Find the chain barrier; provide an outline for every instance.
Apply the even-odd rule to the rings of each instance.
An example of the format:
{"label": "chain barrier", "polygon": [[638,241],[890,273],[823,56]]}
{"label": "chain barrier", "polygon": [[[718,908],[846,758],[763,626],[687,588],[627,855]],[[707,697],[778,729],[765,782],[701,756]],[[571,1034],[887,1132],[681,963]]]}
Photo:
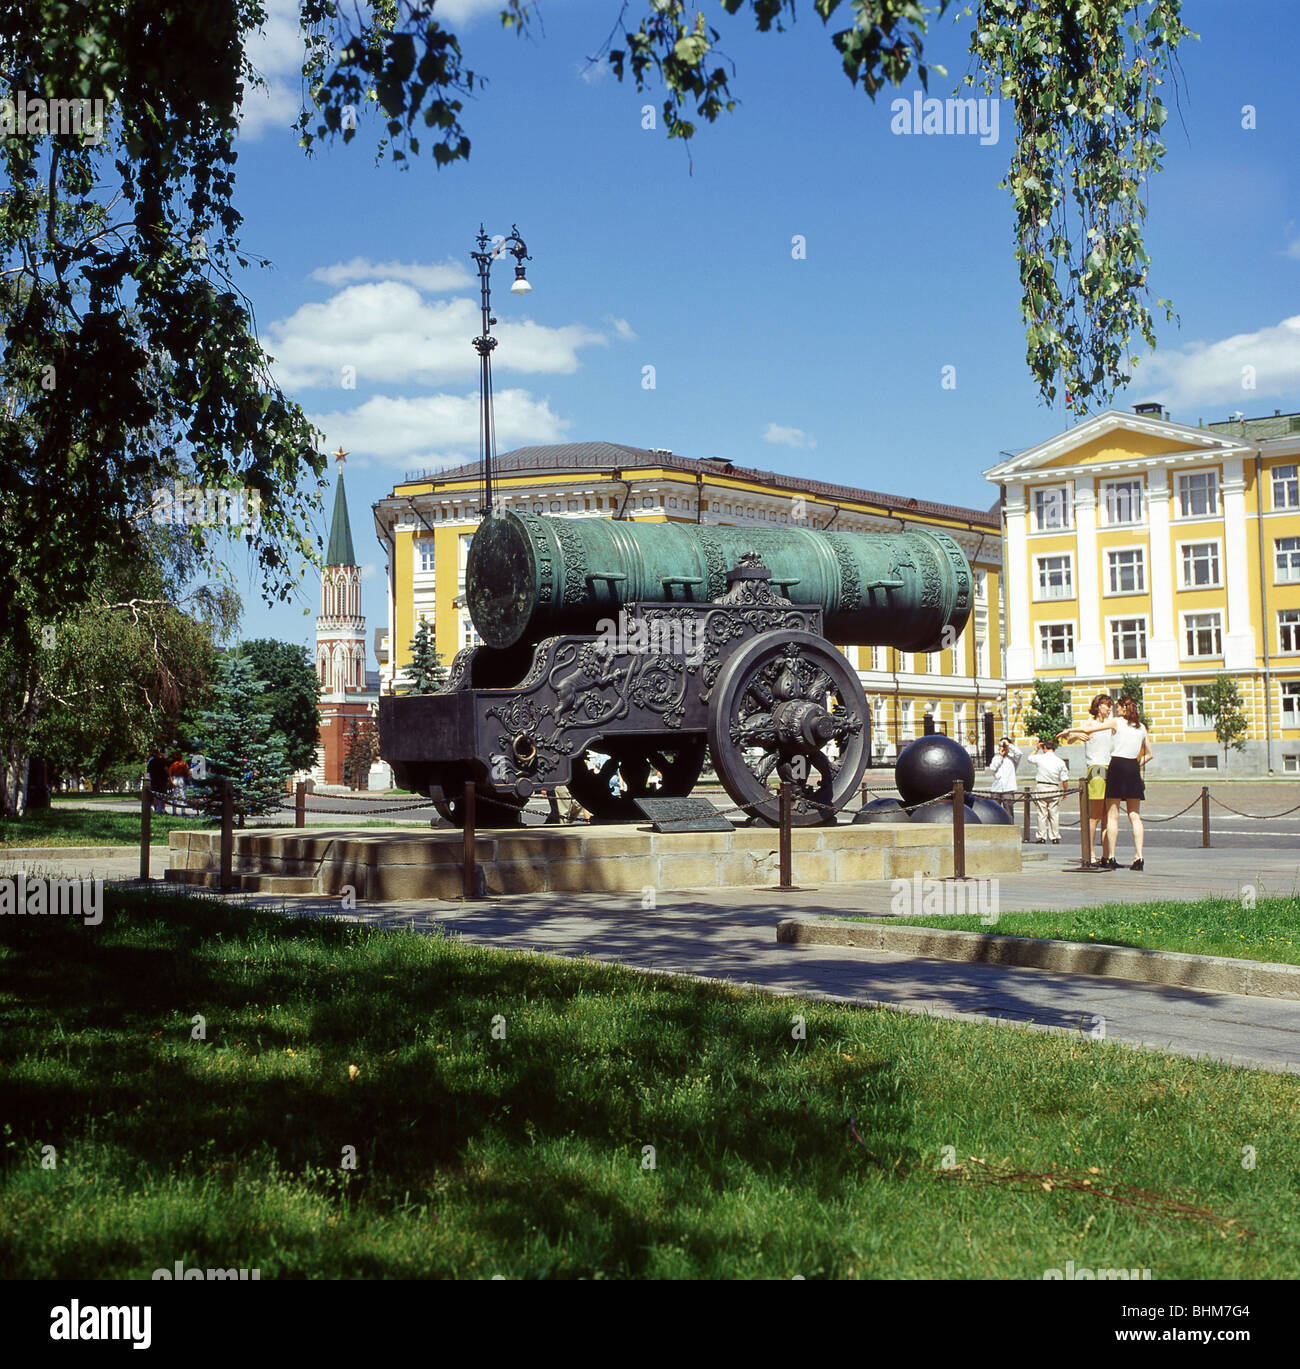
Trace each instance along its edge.
{"label": "chain barrier", "polygon": [[1253,820],[1260,821],[1283,817],[1300,810],[1300,804],[1276,814],[1266,815],[1253,815],[1239,811],[1217,798],[1214,794],[1210,792],[1209,799],[1234,815]]}

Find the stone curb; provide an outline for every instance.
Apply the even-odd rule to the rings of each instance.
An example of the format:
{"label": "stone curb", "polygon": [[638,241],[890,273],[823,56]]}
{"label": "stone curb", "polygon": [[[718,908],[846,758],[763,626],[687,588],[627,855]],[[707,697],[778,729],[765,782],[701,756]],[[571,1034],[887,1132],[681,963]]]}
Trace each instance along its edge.
{"label": "stone curb", "polygon": [[[84,859],[98,857],[117,859],[140,855],[140,845],[136,844],[129,846],[38,847],[0,847],[0,862],[47,858],[55,860]],[[150,851],[165,853],[169,847],[158,843],[151,843]]]}
{"label": "stone curb", "polygon": [[1083,974],[1232,994],[1300,1000],[1300,966],[1145,949],[906,926],[799,920],[779,922],[776,939],[782,943],[854,946],[928,958],[996,964],[1074,974]]}

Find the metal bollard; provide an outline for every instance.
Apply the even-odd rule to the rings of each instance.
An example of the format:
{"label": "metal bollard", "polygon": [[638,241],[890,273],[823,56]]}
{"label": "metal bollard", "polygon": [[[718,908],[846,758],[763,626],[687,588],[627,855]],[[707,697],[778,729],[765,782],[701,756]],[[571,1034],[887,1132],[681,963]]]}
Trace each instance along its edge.
{"label": "metal bollard", "polygon": [[233,787],[231,781],[224,779],[221,783],[221,822],[219,887],[223,890],[233,889]]}
{"label": "metal bollard", "polygon": [[792,811],[792,787],[788,781],[782,781],[780,789],[779,868],[779,890],[793,890],[792,874],[791,835]]}
{"label": "metal bollard", "polygon": [[301,829],[305,827],[305,782],[297,782],[295,789],[295,828]]}
{"label": "metal bollard", "polygon": [[1209,793],[1208,786],[1203,786],[1201,794],[1202,840],[1202,848],[1209,848],[1211,844],[1210,836]]}
{"label": "metal bollard", "polygon": [[1024,843],[1030,842],[1030,789],[1026,786],[1024,793],[1023,834],[1022,839]]}
{"label": "metal bollard", "polygon": [[1092,844],[1089,839],[1088,825],[1089,803],[1086,777],[1080,781],[1079,794],[1081,860],[1083,865],[1087,866],[1091,863],[1092,855]]}
{"label": "metal bollard", "polygon": [[463,830],[464,856],[463,881],[463,895],[467,900],[477,897],[475,850],[476,791],[473,781],[466,781],[463,790],[464,823]]}
{"label": "metal bollard", "polygon": [[151,833],[152,793],[150,781],[145,779],[142,785],[140,870],[139,880],[146,882],[150,880],[150,855]]}
{"label": "metal bollard", "polygon": [[953,875],[955,879],[966,879],[965,814],[964,783],[959,780],[954,782],[952,795],[953,811],[953,856],[954,866]]}

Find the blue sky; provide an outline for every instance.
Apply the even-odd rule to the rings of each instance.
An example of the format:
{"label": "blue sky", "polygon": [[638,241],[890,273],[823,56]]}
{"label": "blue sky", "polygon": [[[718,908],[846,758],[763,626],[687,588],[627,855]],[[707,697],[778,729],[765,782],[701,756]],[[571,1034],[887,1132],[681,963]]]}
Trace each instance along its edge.
{"label": "blue sky", "polygon": [[[997,493],[979,474],[1004,452],[1020,450],[1069,426],[1064,404],[1042,405],[1025,364],[1009,196],[996,188],[1013,146],[1009,107],[1003,103],[996,144],[975,137],[892,134],[890,102],[916,87],[882,91],[874,104],[848,82],[810,4],[789,33],[762,35],[716,8],[723,49],[736,63],[737,110],[699,132],[690,151],[643,125],[643,107],[661,100],[586,64],[608,36],[618,5],[543,0],[532,39],[501,31],[498,0],[447,0],[438,8],[460,36],[468,64],[489,79],[461,116],[473,144],[469,162],[438,171],[429,157],[405,171],[373,162],[374,126],[363,118],[358,138],[305,157],[290,130],[299,86],[293,0],[267,0],[273,18],[257,51],[271,88],[248,107],[237,169],[244,246],[274,264],[243,279],[282,383],[325,431],[329,450],[342,443],[369,630],[386,622],[383,565],[369,510],[407,470],[475,457],[477,296],[469,255],[480,220],[495,234],[517,223],[532,252],[530,297],[511,296],[509,263],[494,268],[498,445],[603,439],[984,508]],[[1297,105],[1291,0],[1188,0],[1184,18],[1202,38],[1184,45],[1178,103],[1166,127],[1167,169],[1150,184],[1147,238],[1155,294],[1171,298],[1182,325],[1159,322],[1158,345],[1117,405],[1159,398],[1184,422],[1300,408],[1300,198],[1296,170]],[[318,589],[313,575],[290,603],[268,609],[245,571],[243,635],[312,642]],[[958,15],[933,26],[926,53],[949,69],[930,92],[947,96],[967,69],[967,27]],[[1255,367],[1256,390],[1242,390],[1242,365]],[[655,367],[655,389],[642,387],[643,367]],[[356,388],[344,388],[344,366],[356,367]],[[946,366],[955,368],[955,389],[940,386]]]}

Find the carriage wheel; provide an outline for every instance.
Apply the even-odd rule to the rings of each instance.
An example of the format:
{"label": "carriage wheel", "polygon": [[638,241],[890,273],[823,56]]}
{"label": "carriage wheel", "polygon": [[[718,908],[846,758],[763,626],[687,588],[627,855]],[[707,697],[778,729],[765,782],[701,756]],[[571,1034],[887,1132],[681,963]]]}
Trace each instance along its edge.
{"label": "carriage wheel", "polygon": [[[475,820],[476,829],[499,827],[518,827],[523,825],[521,814],[526,801],[509,796],[491,793],[476,785]],[[463,796],[458,794],[446,801],[434,801],[433,807],[445,820],[457,827],[463,827],[465,818]]]}
{"label": "carriage wheel", "polygon": [[717,774],[734,802],[773,826],[779,822],[779,785],[787,779],[793,788],[792,822],[801,826],[835,822],[835,814],[856,792],[867,763],[867,703],[856,673],[840,652],[816,634],[798,631],[760,634],[734,654],[721,671],[710,708],[708,738]]}
{"label": "carriage wheel", "polygon": [[[659,737],[635,739],[611,739],[593,744],[573,761],[569,789],[574,799],[599,822],[624,822],[645,821],[644,816],[635,805],[635,799],[651,797],[683,797],[689,794],[698,780],[704,765],[707,745],[703,737],[687,738]],[[588,750],[609,756],[600,771],[594,773],[587,765]],[[616,797],[609,787],[616,773],[623,780],[623,794]],[[654,769],[662,775],[662,783],[656,788],[650,787],[649,781]]]}

